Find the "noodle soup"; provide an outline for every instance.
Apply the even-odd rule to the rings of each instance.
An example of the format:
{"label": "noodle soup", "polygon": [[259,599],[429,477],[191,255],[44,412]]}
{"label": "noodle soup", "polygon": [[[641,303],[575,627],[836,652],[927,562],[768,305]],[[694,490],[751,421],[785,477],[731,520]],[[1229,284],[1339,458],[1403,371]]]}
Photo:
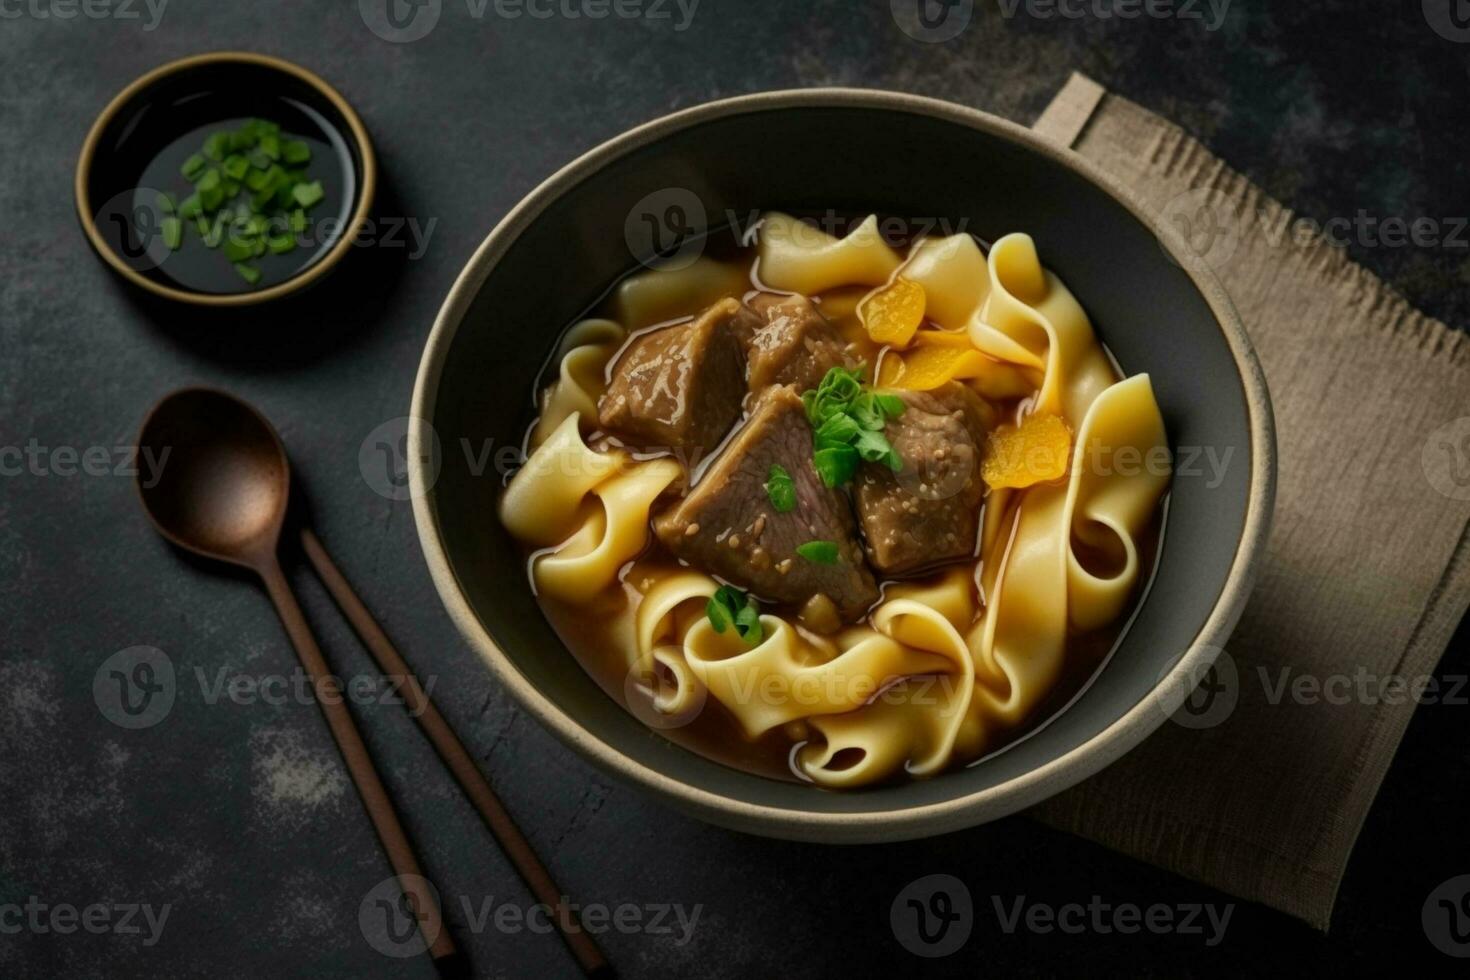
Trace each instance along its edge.
{"label": "noodle soup", "polygon": [[530,583],[553,627],[600,686],[652,728],[718,761],[761,774],[839,790],[933,775],[992,753],[1056,712],[1103,663],[1142,593],[1156,550],[1170,470],[1166,436],[1147,375],[1126,376],[1108,356],[1076,298],[1042,264],[1029,236],[1010,234],[986,248],[968,234],[887,241],[872,216],[838,238],[788,215],[770,213],[746,242],[713,239],[693,262],[630,274],[594,313],[566,330],[543,385],[525,464],[501,495],[500,518],[526,549]]}

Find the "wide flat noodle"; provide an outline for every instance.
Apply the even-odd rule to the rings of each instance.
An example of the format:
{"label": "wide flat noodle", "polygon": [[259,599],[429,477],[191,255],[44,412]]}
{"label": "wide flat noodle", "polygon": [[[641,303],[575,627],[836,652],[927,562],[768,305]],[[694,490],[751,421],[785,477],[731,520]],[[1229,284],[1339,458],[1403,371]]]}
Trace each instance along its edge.
{"label": "wide flat noodle", "polygon": [[899,255],[884,242],[879,232],[876,216],[870,216],[841,240],[787,214],[772,212],[764,216],[760,232],[758,275],[761,281],[772,288],[812,295],[838,286],[858,284],[876,286],[886,283],[902,261]]}
{"label": "wide flat noodle", "polygon": [[1076,426],[1097,394],[1117,379],[1112,367],[1096,338],[1081,306],[1058,278],[1042,267],[1030,235],[1011,234],[995,242],[989,257],[992,288],[988,301],[967,327],[976,349],[996,359],[1043,370],[1043,381],[1034,406],[1038,411],[1060,415]]}
{"label": "wide flat noodle", "polygon": [[689,265],[676,269],[652,269],[629,276],[618,284],[611,299],[614,318],[629,332],[682,318],[693,317],[718,300],[730,296],[739,297],[750,288],[749,275],[740,267],[702,256]]}
{"label": "wide flat noodle", "polygon": [[606,390],[605,371],[609,361],[626,339],[626,332],[618,322],[606,319],[587,319],[579,322],[569,330],[559,346],[557,355],[558,377],[548,388],[541,404],[541,412],[533,428],[530,443],[533,448],[540,445],[572,414],[579,414],[585,428],[595,424],[597,417],[597,403]]}
{"label": "wide flat noodle", "polygon": [[532,578],[539,592],[568,602],[585,602],[613,584],[622,565],[640,553],[647,546],[649,513],[654,500],[682,475],[681,466],[669,459],[631,463],[623,453],[599,453],[588,448],[580,437],[577,414],[572,415],[538,448],[509,484],[501,502],[501,517],[510,531],[525,541],[553,546],[532,561]]}

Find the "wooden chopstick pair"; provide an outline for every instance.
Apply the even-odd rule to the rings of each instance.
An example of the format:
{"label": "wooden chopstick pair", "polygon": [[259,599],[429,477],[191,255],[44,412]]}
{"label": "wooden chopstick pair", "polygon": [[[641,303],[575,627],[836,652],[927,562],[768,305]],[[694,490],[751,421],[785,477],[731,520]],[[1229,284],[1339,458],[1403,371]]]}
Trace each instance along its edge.
{"label": "wooden chopstick pair", "polygon": [[[612,971],[600,949],[584,928],[532,848],[446,720],[440,714],[406,663],[331,559],[313,531],[303,524],[300,531],[300,546],[326,588],[367,649],[382,675],[400,679],[404,704],[537,900],[555,911],[553,920],[567,945],[586,976],[610,976]],[[429,954],[437,964],[458,958],[447,929],[443,928],[441,913],[430,894],[411,880],[404,887],[426,937],[430,937]],[[424,879],[410,850],[399,855],[385,838],[390,860],[401,877]],[[366,800],[371,816],[375,801]],[[379,805],[392,807],[385,797]]]}

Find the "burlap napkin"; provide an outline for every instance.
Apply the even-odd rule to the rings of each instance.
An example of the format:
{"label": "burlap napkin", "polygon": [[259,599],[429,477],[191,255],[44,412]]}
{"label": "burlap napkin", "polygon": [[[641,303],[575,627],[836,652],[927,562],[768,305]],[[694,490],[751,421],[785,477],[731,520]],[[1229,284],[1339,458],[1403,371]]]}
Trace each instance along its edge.
{"label": "burlap napkin", "polygon": [[1040,820],[1326,929],[1350,851],[1417,702],[1414,685],[1427,679],[1470,602],[1470,339],[1421,313],[1171,123],[1075,74],[1035,124],[1037,131],[1090,159],[1184,231],[1229,291],[1260,356],[1273,398],[1279,444],[1279,479],[1274,527],[1258,584],[1213,684],[1217,697],[1195,702],[1117,765],[1032,811]]}

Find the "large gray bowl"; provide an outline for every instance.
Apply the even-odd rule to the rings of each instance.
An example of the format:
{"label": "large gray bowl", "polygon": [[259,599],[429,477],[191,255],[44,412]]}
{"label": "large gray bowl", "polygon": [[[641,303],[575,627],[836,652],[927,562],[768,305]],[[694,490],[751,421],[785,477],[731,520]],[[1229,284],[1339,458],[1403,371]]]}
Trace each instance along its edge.
{"label": "large gray bowl", "polygon": [[[1274,488],[1274,443],[1268,394],[1256,358],[1226,295],[1185,243],[1087,162],[1006,121],[956,105],[901,94],[855,90],[808,90],[747,96],[683,111],[634,129],[582,156],[534,190],[497,226],[468,262],[441,309],[424,353],[413,397],[409,448],[411,488],[419,537],[439,593],[459,629],[524,708],[591,762],[710,822],[761,834],[833,842],[896,840],[953,830],[1005,816],[1072,785],[1116,760],[1166,720],[1222,646],[1241,613],[1266,536]],[[1219,485],[1205,476],[1176,475],[1156,582],[1116,654],[1086,691],[1038,732],[968,769],[909,784],[840,794],[732,770],[671,743],[624,711],[586,675],[543,618],[528,587],[522,554],[495,517],[499,475],[470,465],[461,447],[518,446],[532,414],[532,386],[561,330],[645,255],[632,255],[625,228],[636,203],[671,188],[694,193],[713,224],[764,209],[853,212],[947,219],[988,240],[1018,229],[1034,235],[1044,262],[1076,293],[1126,372],[1149,372],[1174,445],[1210,448],[1230,462]],[[442,448],[442,470],[431,464],[435,433]]]}

